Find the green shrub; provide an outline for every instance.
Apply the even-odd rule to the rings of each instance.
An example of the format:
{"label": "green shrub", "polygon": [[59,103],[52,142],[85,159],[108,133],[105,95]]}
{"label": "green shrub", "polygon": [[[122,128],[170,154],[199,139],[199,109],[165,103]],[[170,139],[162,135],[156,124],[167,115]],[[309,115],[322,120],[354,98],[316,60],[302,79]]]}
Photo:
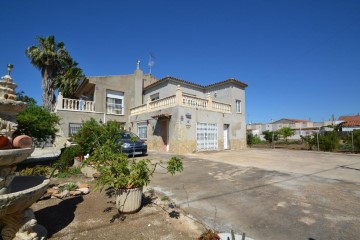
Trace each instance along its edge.
{"label": "green shrub", "polygon": [[360,150],[360,130],[353,130],[353,136],[354,146],[356,150]]}
{"label": "green shrub", "polygon": [[339,148],[339,141],[338,136],[336,131],[332,131],[330,132],[325,132],[324,134],[320,135],[319,136],[319,146],[321,150],[326,151],[333,151]]}
{"label": "green shrub", "polygon": [[25,134],[33,138],[35,146],[39,146],[50,139],[52,143],[55,139],[57,131],[57,125],[59,124],[60,118],[54,113],[52,113],[39,106],[33,105],[35,104],[31,104],[16,116],[16,120],[18,124],[17,129],[12,136],[14,137]]}
{"label": "green shrub", "polygon": [[61,151],[61,153],[58,160],[55,163],[56,168],[61,172],[63,172],[73,165],[74,161],[74,157],[78,156],[82,156],[85,154],[82,152],[82,148],[78,145],[71,145],[70,147],[64,148]]}
{"label": "green shrub", "polygon": [[312,150],[314,146],[315,146],[317,142],[315,141],[317,141],[316,138],[316,134],[312,134],[314,135],[301,136],[303,135],[300,136],[303,141],[304,141],[306,146],[309,149],[307,150]]}
{"label": "green shrub", "polygon": [[83,153],[92,155],[96,148],[102,145],[107,141],[110,141],[114,149],[119,149],[119,144],[120,132],[122,131],[117,122],[113,121],[109,121],[105,124],[100,124],[93,118],[89,120],[82,123],[82,126],[75,135],[72,136],[74,142],[78,144],[81,148]]}
{"label": "green shrub", "polygon": [[247,143],[250,147],[251,146],[254,144],[260,144],[261,142],[260,138],[259,137],[255,135],[255,136],[251,133],[250,132],[247,136]]}
{"label": "green shrub", "polygon": [[278,141],[279,137],[279,135],[277,131],[273,131],[265,130],[267,131],[263,131],[262,134],[267,142],[272,143],[273,139],[275,141]]}
{"label": "green shrub", "polygon": [[33,167],[29,167],[22,169],[19,173],[20,176],[50,176],[53,170],[54,169],[49,166],[39,165],[37,165]]}

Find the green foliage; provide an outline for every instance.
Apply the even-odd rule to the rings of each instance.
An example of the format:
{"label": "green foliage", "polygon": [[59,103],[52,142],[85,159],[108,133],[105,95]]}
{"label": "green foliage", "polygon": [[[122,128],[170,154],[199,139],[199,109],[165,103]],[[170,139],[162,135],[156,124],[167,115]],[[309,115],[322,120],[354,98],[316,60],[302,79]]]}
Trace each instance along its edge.
{"label": "green foliage", "polygon": [[176,157],[173,157],[168,161],[167,170],[171,175],[173,175],[177,172],[179,172],[183,171],[183,167],[182,160],[180,158]]}
{"label": "green foliage", "polygon": [[22,111],[16,116],[16,120],[18,124],[17,130],[14,133],[14,137],[25,134],[33,138],[34,144],[37,146],[41,146],[42,143],[50,139],[52,143],[55,139],[57,131],[57,125],[59,124],[60,118],[56,114],[52,113],[41,107],[34,105],[30,105]]}
{"label": "green foliage", "polygon": [[292,129],[288,127],[284,127],[277,130],[278,135],[285,139],[286,143],[287,142],[287,138],[293,136],[295,133],[296,132]]}
{"label": "green foliage", "polygon": [[254,144],[259,144],[261,143],[261,139],[257,136],[255,134],[255,136],[251,133],[250,132],[247,136],[247,143],[250,147],[251,146]]}
{"label": "green foliage", "polygon": [[170,201],[170,198],[168,196],[164,195],[165,196],[162,196],[160,200],[163,201]]}
{"label": "green foliage", "polygon": [[[101,174],[96,180],[97,187],[107,186],[115,189],[140,187],[148,185],[158,164],[152,164],[149,159],[145,159],[136,161],[135,159],[128,159],[127,155],[114,151],[111,141],[109,140],[102,145],[97,147],[93,153],[87,161],[93,165],[96,170]],[[183,166],[181,160],[178,158],[174,157],[169,160],[167,168],[168,172],[172,174],[172,175],[183,170]]]}
{"label": "green foliage", "polygon": [[76,190],[78,188],[76,183],[70,182],[64,185],[59,187],[59,189],[62,193],[64,190],[72,191]]}
{"label": "green foliage", "polygon": [[36,37],[38,44],[27,48],[25,52],[27,56],[31,61],[31,64],[41,71],[42,81],[42,87],[43,91],[42,98],[44,108],[50,111],[53,109],[53,104],[55,103],[54,94],[56,89],[64,93],[64,97],[70,97],[76,89],[78,82],[82,80],[84,77],[81,69],[77,67],[78,63],[75,62],[65,48],[65,44],[62,42],[56,42],[54,36],[51,35],[45,38],[41,37]]}
{"label": "green foliage", "polygon": [[82,123],[82,126],[75,135],[72,136],[75,143],[76,143],[81,147],[81,151],[85,154],[89,153],[90,155],[94,152],[96,148],[104,144],[105,142],[110,141],[111,147],[114,151],[120,148],[119,137],[120,139],[120,132],[122,131],[119,126],[115,121],[109,121],[105,124],[98,123],[95,119],[91,118],[91,119]]}
{"label": "green foliage", "polygon": [[356,150],[360,150],[360,130],[353,130],[353,136],[354,146]]}
{"label": "green foliage", "polygon": [[272,143],[273,139],[275,141],[278,141],[279,137],[279,135],[277,131],[273,131],[265,130],[267,131],[263,131],[262,134],[267,142]]}
{"label": "green foliage", "polygon": [[314,133],[313,135],[301,136],[300,136],[303,141],[304,141],[306,146],[307,146],[308,150],[312,150],[313,148],[316,144],[316,136]]}
{"label": "green foliage", "polygon": [[83,156],[84,154],[84,153],[79,145],[72,145],[69,147],[63,148],[59,157],[55,164],[56,168],[61,172],[67,171],[67,169],[73,165],[74,161],[74,157],[79,156]]}
{"label": "green foliage", "polygon": [[19,174],[21,176],[50,176],[51,172],[52,174],[53,169],[49,166],[39,165],[35,165],[37,166],[25,168],[20,171]]}
{"label": "green foliage", "polygon": [[27,103],[29,105],[36,105],[37,103],[35,99],[26,95],[25,95],[24,91],[19,91],[21,92],[17,92],[16,95],[17,101],[21,101]]}
{"label": "green foliage", "polygon": [[319,135],[319,148],[324,151],[333,151],[339,148],[339,143],[338,136],[336,131],[332,131],[330,132],[326,132],[323,134]]}

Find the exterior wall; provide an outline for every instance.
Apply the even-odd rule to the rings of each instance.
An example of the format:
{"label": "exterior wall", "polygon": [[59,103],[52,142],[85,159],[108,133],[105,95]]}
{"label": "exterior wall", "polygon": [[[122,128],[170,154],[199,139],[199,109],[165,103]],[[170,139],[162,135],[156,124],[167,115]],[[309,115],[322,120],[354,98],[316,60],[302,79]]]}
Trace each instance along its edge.
{"label": "exterior wall", "polygon": [[93,118],[98,121],[103,121],[104,114],[102,113],[79,112],[67,111],[63,111],[59,110],[58,112],[57,110],[57,115],[61,118],[60,122],[62,133],[64,137],[68,137],[69,135],[69,124],[72,123],[82,123],[82,121],[86,121],[91,119],[92,118]]}
{"label": "exterior wall", "polygon": [[[123,123],[128,122],[128,116],[131,114],[129,109],[142,104],[143,74],[142,70],[135,70],[134,74],[114,76],[104,76],[88,77],[89,83],[83,88],[85,89],[91,86],[94,91],[93,95],[95,103],[95,112],[70,111],[68,110],[57,110],[57,114],[61,117],[61,128],[65,137],[68,137],[69,129],[69,123],[81,123],[92,118],[100,122],[105,122],[111,120]],[[107,90],[119,91],[124,93],[124,114],[106,114],[106,94]]]}
{"label": "exterior wall", "polygon": [[156,111],[133,116],[130,116],[130,123],[127,129],[137,134],[137,123],[144,122],[148,122],[148,134],[147,143],[149,149],[154,150],[163,151],[162,141],[157,124],[159,120],[152,118],[152,116],[156,116],[165,113],[171,115],[169,122],[169,152],[180,154],[193,152],[197,151],[197,135],[196,128],[198,122],[207,123],[216,123],[218,127],[218,150],[224,150],[224,124],[229,124],[229,135],[230,149],[242,149],[246,148],[246,126],[244,123],[245,119],[239,114],[225,114],[218,112],[214,112],[206,110],[189,108],[178,106],[170,108],[164,109],[160,111]]}

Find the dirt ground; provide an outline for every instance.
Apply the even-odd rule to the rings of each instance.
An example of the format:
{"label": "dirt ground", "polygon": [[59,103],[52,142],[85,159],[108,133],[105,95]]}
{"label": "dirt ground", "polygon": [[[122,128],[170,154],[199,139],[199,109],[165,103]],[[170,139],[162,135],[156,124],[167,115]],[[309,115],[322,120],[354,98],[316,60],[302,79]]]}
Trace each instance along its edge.
{"label": "dirt ground", "polygon": [[[171,201],[161,201],[159,196],[155,193],[153,196],[145,190],[142,208],[137,213],[124,215],[125,219],[121,221],[118,217],[118,212],[114,207],[113,199],[106,196],[105,192],[94,191],[92,187],[90,193],[79,197],[70,197],[62,200],[55,198],[39,201],[32,206],[39,224],[43,225],[48,230],[48,239],[85,239],[89,240],[94,239],[150,239],[172,240],[181,239],[195,239],[200,235],[204,228],[201,224],[175,206]],[[80,182],[93,184],[88,178],[78,175],[70,178],[62,179],[52,179],[52,184],[68,182]]]}

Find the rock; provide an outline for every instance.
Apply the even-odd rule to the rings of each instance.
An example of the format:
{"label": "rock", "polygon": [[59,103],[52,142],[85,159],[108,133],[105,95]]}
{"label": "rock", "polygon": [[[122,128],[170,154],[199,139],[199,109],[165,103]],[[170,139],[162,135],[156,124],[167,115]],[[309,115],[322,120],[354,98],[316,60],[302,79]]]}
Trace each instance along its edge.
{"label": "rock", "polygon": [[69,192],[71,196],[77,196],[82,194],[82,192],[77,190],[73,191],[71,191]]}
{"label": "rock", "polygon": [[83,194],[88,194],[90,192],[89,189],[90,188],[80,188],[76,190],[79,191]]}
{"label": "rock", "polygon": [[64,198],[70,195],[70,194],[69,190],[65,190],[60,193],[60,198]]}
{"label": "rock", "polygon": [[78,181],[77,186],[79,188],[89,188],[89,184],[83,183],[79,183]]}
{"label": "rock", "polygon": [[59,193],[59,190],[58,189],[50,188],[48,189],[47,190],[47,194],[55,194]]}

